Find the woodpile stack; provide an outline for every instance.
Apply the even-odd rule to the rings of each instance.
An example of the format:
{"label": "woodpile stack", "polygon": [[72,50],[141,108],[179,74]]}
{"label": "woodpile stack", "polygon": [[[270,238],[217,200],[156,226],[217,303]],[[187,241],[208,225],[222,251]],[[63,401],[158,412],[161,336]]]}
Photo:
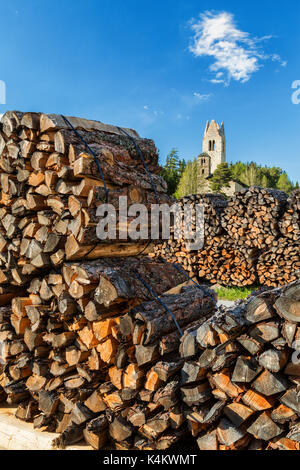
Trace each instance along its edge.
{"label": "woodpile stack", "polygon": [[270,449],[300,450],[299,420],[300,412],[299,400],[300,372],[299,360],[300,280],[279,289],[266,290],[249,297],[246,301],[239,301],[233,308],[221,310],[214,316],[197,328],[192,328],[186,332],[182,339],[180,350],[185,363],[181,373],[184,384],[181,388],[183,400],[187,406],[185,413],[191,432],[196,439],[201,450]]}
{"label": "woodpile stack", "polygon": [[294,190],[291,194],[288,200],[288,206],[279,223],[281,237],[274,241],[271,247],[259,257],[257,268],[260,283],[269,286],[274,286],[283,285],[287,282],[291,282],[299,277],[300,267],[300,190]]}
{"label": "woodpile stack", "polygon": [[[179,263],[193,276],[197,275],[198,267],[198,252],[188,250],[190,242],[194,240],[196,229],[196,206],[202,206],[204,218],[200,227],[203,232],[203,239],[205,246],[215,237],[224,232],[221,225],[221,217],[224,210],[227,206],[227,202],[224,196],[217,194],[207,194],[205,195],[199,194],[185,197],[178,201],[179,213],[175,218],[173,226],[171,230],[171,238],[154,247],[154,256],[161,257],[173,262]],[[185,230],[185,221],[188,221],[189,230],[193,233],[190,234],[191,239],[187,240]],[[175,235],[176,232],[182,236]],[[187,234],[189,232],[186,227]]]}
{"label": "woodpile stack", "polygon": [[[16,415],[22,420],[34,422],[35,428],[60,433],[53,445],[62,448],[83,439],[96,450],[113,443],[116,449],[164,450],[193,436],[201,450],[270,449],[300,450],[299,425],[299,364],[300,280],[283,287],[257,292],[244,301],[239,301],[231,308],[216,310],[212,292],[202,287],[183,285],[171,287],[184,279],[172,265],[129,258],[111,265],[111,261],[67,264],[62,269],[60,283],[57,274],[31,281],[28,298],[15,298],[11,307],[1,307],[1,349],[5,364],[1,379],[1,396],[6,396],[8,403],[19,404]],[[132,271],[144,277],[159,292],[172,287],[159,298],[173,313],[183,333],[182,339],[172,319],[157,301],[148,299],[149,294],[142,283],[130,281],[128,274]],[[28,322],[23,334],[17,334],[11,320],[13,316]],[[83,294],[77,286],[92,288]],[[45,280],[49,288],[46,297]],[[63,286],[61,294],[55,288]],[[158,274],[162,279],[159,285]]]}
{"label": "woodpile stack", "polygon": [[293,243],[288,239],[282,237],[275,241],[274,242],[270,249],[260,255],[257,264],[258,280],[261,285],[272,286],[276,287],[293,281],[299,278],[300,268],[300,243],[298,242]]}
{"label": "woodpile stack", "polygon": [[240,249],[236,247],[229,235],[223,234],[224,235],[207,240],[205,247],[198,254],[197,259],[198,277],[203,280],[207,280],[212,284],[217,283],[228,286],[241,286],[254,285],[257,281],[257,277],[255,261],[256,249],[244,248]]}
{"label": "woodpile stack", "polygon": [[[162,263],[144,256],[150,249],[148,238],[135,240],[127,234],[128,225],[119,219],[119,198],[126,195],[129,204],[142,202],[148,209],[152,203],[171,203],[164,180],[158,176],[158,155],[153,141],[139,138],[137,132],[83,119],[33,113],[8,112],[3,117],[0,132],[0,169],[1,189],[0,212],[0,358],[1,365],[0,398],[17,407],[16,415],[19,419],[34,423],[35,429],[58,432],[56,447],[63,447],[83,439],[96,449],[103,447],[108,440],[115,443],[117,448],[167,448],[186,434],[180,400],[180,369],[182,362],[179,353],[180,335],[192,324],[200,324],[215,312],[215,299],[210,291],[189,286],[186,276],[169,263]],[[117,235],[115,240],[99,240],[96,230],[98,221],[97,209],[107,202],[116,209]],[[140,158],[137,144],[151,174],[151,179]],[[79,136],[84,137],[89,150]]]}
{"label": "woodpile stack", "polygon": [[183,424],[183,413],[180,401],[180,369],[183,364],[179,354],[180,334],[173,319],[159,302],[153,299],[139,278],[143,279],[158,295],[174,316],[183,333],[192,324],[199,325],[215,312],[215,303],[212,292],[192,286],[185,285],[186,277],[177,271],[172,264],[155,262],[148,259],[127,258],[115,260],[101,260],[78,263],[65,263],[60,270],[32,280],[28,289],[28,296],[14,298],[11,307],[3,307],[0,337],[5,365],[1,378],[2,393],[6,394],[8,403],[19,404],[16,415],[20,419],[33,422],[36,429],[54,431],[60,434],[55,443],[56,447],[64,447],[85,438],[86,442],[96,449],[103,447],[108,440],[115,443],[118,448],[145,448],[162,449],[167,448],[187,434],[187,429]]}
{"label": "woodpile stack", "polygon": [[279,228],[279,222],[286,208],[288,195],[284,192],[278,190],[256,187],[255,186],[236,193],[232,198],[229,198],[228,205],[222,217],[222,224],[227,233],[234,241],[237,246],[255,248],[262,250],[268,248],[278,237],[280,233]]}
{"label": "woodpile stack", "polygon": [[[141,139],[135,131],[128,129],[124,130],[98,122],[70,117],[66,123],[62,116],[33,113],[7,112],[2,119],[0,134],[0,178],[1,184],[0,217],[1,226],[0,235],[0,284],[26,285],[29,275],[33,276],[40,270],[59,265],[66,259],[72,260],[84,258],[94,259],[101,257],[134,255],[150,249],[146,239],[132,241],[127,233],[130,217],[126,226],[119,219],[119,196],[128,197],[128,205],[135,203],[143,203],[147,206],[156,202],[169,202],[170,198],[166,195],[166,184],[162,178],[155,173],[159,172],[157,150],[152,140]],[[105,202],[112,204],[116,209],[116,240],[99,240],[96,229],[99,218],[96,214],[97,208]],[[96,162],[81,140],[67,122],[76,128],[96,155],[101,168],[108,192],[107,194]],[[132,139],[138,144],[148,165],[157,193],[156,197],[150,180],[144,168]]]}
{"label": "woodpile stack", "polygon": [[190,196],[179,201],[182,206],[188,201],[194,206],[204,201],[204,244],[203,249],[195,251],[188,251],[188,241],[183,237],[176,241],[173,236],[168,240],[155,247],[155,254],[171,261],[180,263],[193,275],[204,281],[231,286],[244,286],[258,284],[275,287],[297,280],[297,273],[300,269],[300,225],[299,220],[300,194],[299,190],[294,191],[289,198],[283,191],[253,187],[237,193],[226,201],[223,197],[218,195],[196,196]]}
{"label": "woodpile stack", "polygon": [[280,230],[283,236],[283,237],[287,238],[293,242],[300,242],[300,189],[293,191],[288,199],[288,208],[284,214],[279,224]]}
{"label": "woodpile stack", "polygon": [[[3,116],[0,131],[0,400],[17,406],[16,417],[34,424],[35,429],[59,433],[54,446],[61,448],[84,439],[96,450],[113,443],[117,449],[164,450],[192,435],[197,437],[199,448],[298,448],[298,410],[299,366],[293,362],[293,347],[298,338],[300,280],[281,289],[265,290],[230,309],[217,313],[215,293],[201,285],[196,286],[172,264],[154,258],[159,256],[182,265],[191,276],[223,284],[250,285],[258,280],[265,285],[281,284],[296,279],[299,267],[299,191],[292,194],[288,201],[284,193],[253,187],[228,201],[221,195],[191,196],[180,201],[180,207],[191,206],[194,210],[189,213],[192,231],[196,230],[196,205],[204,204],[204,246],[198,251],[189,251],[190,240],[175,238],[176,227],[185,228],[180,218],[175,217],[171,238],[157,246],[150,258],[145,255],[152,249],[148,236],[137,240],[127,234],[131,218],[125,223],[120,217],[119,204],[121,196],[126,196],[128,204],[143,203],[148,208],[154,203],[173,204],[173,199],[167,196],[165,181],[159,176],[158,155],[153,141],[139,138],[137,132],[83,119],[33,113],[8,112]],[[116,239],[99,240],[96,229],[99,218],[96,211],[108,202],[116,209]],[[145,170],[138,148],[140,148],[151,176]]]}

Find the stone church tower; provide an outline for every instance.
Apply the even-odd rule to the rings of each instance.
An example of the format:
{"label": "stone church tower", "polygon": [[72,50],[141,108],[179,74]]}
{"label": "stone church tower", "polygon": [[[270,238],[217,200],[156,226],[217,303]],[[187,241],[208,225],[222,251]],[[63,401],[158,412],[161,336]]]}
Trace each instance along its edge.
{"label": "stone church tower", "polygon": [[[209,184],[210,178],[220,163],[226,163],[226,143],[224,125],[222,122],[220,127],[213,119],[211,122],[207,122],[203,139],[202,153],[198,157],[198,172],[197,176],[198,184],[198,193],[211,193],[212,191]],[[222,192],[231,197],[235,192],[244,189],[238,182],[231,180],[229,188],[223,188]]]}
{"label": "stone church tower", "polygon": [[226,162],[226,143],[224,126],[223,122],[220,127],[213,119],[211,122],[207,121],[207,122],[203,139],[202,154],[199,155],[199,176],[207,177],[213,174],[219,164]]}

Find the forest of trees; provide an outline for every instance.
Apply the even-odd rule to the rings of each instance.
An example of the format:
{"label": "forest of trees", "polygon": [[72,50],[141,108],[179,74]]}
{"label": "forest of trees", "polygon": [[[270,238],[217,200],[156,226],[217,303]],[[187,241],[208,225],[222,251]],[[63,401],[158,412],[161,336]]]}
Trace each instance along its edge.
{"label": "forest of trees", "polygon": [[[279,189],[289,193],[294,189],[299,188],[299,184],[294,185],[284,170],[278,167],[270,167],[258,165],[254,162],[249,162],[245,163],[239,162],[229,164],[225,163],[220,164],[209,181],[210,187],[214,192],[222,192],[222,188],[228,187],[228,181],[234,180],[247,187],[255,185],[270,188]],[[187,162],[179,157],[177,150],[173,148],[166,158],[166,162],[162,170],[161,174],[168,183],[168,193],[175,196],[176,198],[180,198],[186,195],[197,193],[197,159]]]}
{"label": "forest of trees", "polygon": [[180,159],[178,155],[178,151],[173,148],[166,158],[166,162],[162,170],[161,174],[167,183],[168,185],[168,193],[171,195],[175,194],[180,181],[185,171],[187,165],[185,161]]}
{"label": "forest of trees", "polygon": [[232,178],[237,181],[238,181],[247,186],[251,186],[255,185],[270,188],[279,189],[288,192],[288,193],[294,189],[299,188],[299,184],[293,185],[286,172],[278,167],[270,167],[258,165],[254,162],[246,163],[239,162],[235,163],[230,163],[229,167],[232,173]]}

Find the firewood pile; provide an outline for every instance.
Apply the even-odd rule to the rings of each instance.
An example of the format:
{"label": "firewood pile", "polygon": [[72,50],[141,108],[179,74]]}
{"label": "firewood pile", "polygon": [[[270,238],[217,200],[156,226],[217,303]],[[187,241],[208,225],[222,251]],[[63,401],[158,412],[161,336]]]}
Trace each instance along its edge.
{"label": "firewood pile", "polygon": [[182,339],[180,350],[185,363],[182,369],[182,384],[181,389],[184,401],[188,408],[185,413],[191,433],[196,438],[200,450],[231,450],[242,449],[261,450],[268,449],[300,450],[300,429],[299,424],[300,406],[299,397],[300,375],[299,345],[300,297],[300,280],[281,288],[266,290],[251,296],[245,301],[239,301],[233,308],[223,309],[200,326],[186,331]]}
{"label": "firewood pile", "polygon": [[[133,239],[127,234],[131,218],[124,224],[120,216],[120,196],[127,196],[128,204],[143,203],[148,209],[154,202],[173,204],[173,199],[167,196],[165,181],[159,176],[158,155],[153,140],[141,139],[134,130],[120,128],[82,119],[35,113],[8,112],[3,116],[0,131],[0,171],[1,189],[0,214],[0,400],[17,407],[16,417],[33,424],[35,429],[57,433],[55,448],[63,448],[83,439],[96,450],[112,444],[116,449],[163,450],[196,436],[200,448],[298,448],[297,402],[299,366],[293,363],[292,352],[298,336],[299,281],[280,289],[266,290],[236,305],[234,309],[217,312],[215,293],[203,285],[196,286],[171,263],[155,259],[157,255],[181,264],[190,275],[224,283],[252,284],[260,277],[264,284],[286,283],[296,278],[299,265],[299,192],[292,194],[288,201],[282,192],[250,188],[243,196],[227,201],[221,195],[192,196],[180,201],[180,205],[204,203],[204,247],[198,252],[190,252],[186,238],[174,239],[175,226],[183,222],[175,218],[171,239],[157,246],[151,257],[146,256],[152,249],[149,238]],[[116,209],[116,239],[101,240],[97,235],[98,209],[107,202]],[[139,146],[151,175],[146,172],[135,143]],[[72,126],[86,141],[96,158],[91,153]],[[192,213],[192,230],[197,220]]]}
{"label": "firewood pile", "polygon": [[251,250],[243,248],[239,250],[233,242],[229,235],[224,234],[221,236],[212,238],[206,242],[205,249],[201,250],[197,259],[197,266],[199,278],[207,280],[212,283],[219,283],[223,285],[240,286],[254,285],[257,281],[257,275],[255,267],[255,261],[256,250],[252,248]]}
{"label": "firewood pile", "polygon": [[294,190],[288,200],[288,206],[279,223],[281,237],[276,240],[268,250],[260,256],[257,267],[259,275],[259,283],[274,286],[280,285],[295,279],[300,269],[300,262],[299,258],[300,248],[300,190]]}
{"label": "firewood pile", "polygon": [[257,276],[259,284],[269,286],[280,286],[297,279],[296,273],[300,268],[300,237],[299,214],[300,197],[298,190],[294,191],[289,198],[281,191],[253,187],[245,194],[244,213],[241,208],[244,191],[235,195],[241,201],[234,213],[241,213],[241,220],[245,214],[244,227],[240,222],[240,229],[236,232],[235,224],[230,222],[230,209],[224,218],[226,230],[233,236],[240,237],[239,244],[246,243],[242,246],[258,249],[253,258],[253,262],[256,268]]}
{"label": "firewood pile", "polygon": [[290,240],[294,242],[300,242],[300,189],[299,189],[292,192],[288,200],[289,205],[281,220],[279,224],[282,235]]}
{"label": "firewood pile", "polygon": [[293,243],[288,239],[282,237],[273,242],[273,246],[267,251],[261,254],[258,260],[257,268],[259,283],[263,285],[272,286],[278,286],[295,280],[299,277],[300,263],[300,243],[298,242]]}
{"label": "firewood pile", "polygon": [[[99,257],[120,256],[128,256],[137,254],[147,247],[146,240],[131,240],[127,234],[127,228],[119,218],[119,196],[128,197],[128,205],[135,203],[143,203],[147,206],[156,202],[169,202],[170,198],[166,195],[166,184],[162,178],[156,174],[159,170],[157,150],[152,140],[141,139],[135,131],[125,128],[126,135],[122,129],[96,122],[77,118],[70,118],[69,122],[77,129],[96,155],[99,161],[108,192],[107,200],[103,181],[95,160],[75,132],[61,116],[32,113],[7,112],[2,119],[2,127],[0,133],[0,174],[1,188],[0,211],[1,228],[0,239],[0,284],[11,283],[22,285],[28,281],[28,276],[34,276],[40,270],[60,265],[65,259],[74,260],[84,258],[95,259]],[[98,219],[96,215],[97,209],[105,201],[116,207],[117,219],[117,233],[116,240],[99,240],[96,231]],[[157,193],[156,199],[150,181],[131,138],[126,133],[130,135],[138,144],[148,165]]]}
{"label": "firewood pile", "polygon": [[[199,325],[215,312],[214,294],[205,288],[190,287],[185,275],[171,264],[149,259],[145,255],[150,249],[148,239],[132,240],[119,217],[119,196],[128,196],[128,205],[137,202],[148,206],[156,202],[171,204],[172,200],[166,193],[166,183],[159,177],[158,156],[153,140],[142,139],[132,130],[119,128],[77,118],[68,118],[67,122],[61,116],[32,113],[8,112],[3,117],[0,132],[0,169],[1,189],[0,212],[0,356],[1,360],[0,399],[17,406],[16,417],[34,424],[35,429],[58,432],[55,447],[62,448],[83,439],[95,449],[102,448],[108,440],[118,448],[167,448],[187,434],[180,399],[180,368],[182,361],[179,354],[180,334],[192,325]],[[107,202],[116,208],[117,240],[100,240],[96,234],[97,209]],[[97,163],[68,121],[76,128],[95,154],[103,172],[102,180]],[[134,143],[128,134],[138,143],[152,177],[151,183]]]}
{"label": "firewood pile", "polygon": [[189,251],[188,242],[183,236],[176,240],[173,233],[169,240],[165,241],[154,248],[155,256],[165,258],[173,262],[178,262],[193,275],[204,281],[225,285],[242,286],[258,284],[275,287],[297,280],[297,273],[300,269],[300,227],[299,220],[300,194],[299,190],[294,191],[289,198],[286,193],[277,190],[252,187],[237,193],[226,201],[221,195],[205,196],[189,196],[180,201],[180,205],[191,204],[195,208],[196,204],[204,203],[204,244],[203,249],[196,251]]}
{"label": "firewood pile", "polygon": [[270,246],[275,239],[279,232],[278,223],[285,209],[288,196],[285,192],[272,189],[266,189],[255,186],[236,193],[228,202],[228,206],[225,211],[222,220],[222,224],[228,235],[240,246],[252,247],[260,249],[264,249]]}
{"label": "firewood pile", "polygon": [[[211,194],[203,195],[199,194],[185,197],[178,201],[176,201],[180,210],[174,217],[174,223],[171,229],[171,235],[169,240],[166,240],[154,247],[154,253],[149,256],[161,256],[169,261],[179,263],[192,275],[196,275],[198,261],[199,257],[198,253],[193,251],[189,251],[189,242],[193,240],[192,234],[196,232],[196,216],[195,209],[196,205],[200,205],[203,209],[204,221],[201,220],[205,243],[209,243],[213,239],[224,232],[221,225],[221,217],[224,210],[227,206],[227,201],[221,194]],[[186,233],[191,236],[190,240],[186,240]],[[184,207],[189,207],[192,209],[184,212]],[[185,233],[185,221],[187,221],[186,228]]]}
{"label": "firewood pile", "polygon": [[60,449],[84,439],[95,449],[101,448],[109,441],[119,449],[134,448],[166,449],[188,433],[188,429],[183,424],[183,412],[180,400],[180,370],[182,363],[179,352],[180,334],[173,319],[157,301],[152,299],[150,293],[139,280],[139,276],[155,291],[173,314],[183,332],[193,325],[199,325],[215,312],[215,304],[212,292],[192,286],[185,285],[186,277],[177,271],[172,264],[130,257],[125,259],[88,261],[79,263],[64,263],[62,269],[31,281],[27,297],[16,297],[8,307],[1,307],[1,327],[2,359],[6,362],[1,379],[2,393],[7,395],[6,401],[10,404],[18,404],[16,417],[34,424],[35,429],[53,431],[60,434],[54,444]]}

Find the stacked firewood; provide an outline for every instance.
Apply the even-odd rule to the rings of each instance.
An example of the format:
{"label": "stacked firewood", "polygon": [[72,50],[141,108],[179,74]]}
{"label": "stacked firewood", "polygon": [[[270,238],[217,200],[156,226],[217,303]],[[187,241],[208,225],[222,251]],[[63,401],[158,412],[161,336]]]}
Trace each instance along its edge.
{"label": "stacked firewood", "polygon": [[[127,258],[115,260],[101,260],[77,263],[64,263],[61,269],[31,281],[27,297],[15,297],[11,307],[4,307],[1,325],[2,359],[6,361],[0,382],[9,403],[20,403],[15,416],[26,421],[33,421],[36,429],[54,431],[60,434],[55,443],[59,448],[83,439],[96,449],[101,448],[109,440],[115,443],[117,448],[160,449],[167,448],[187,434],[180,399],[180,369],[183,364],[179,354],[180,334],[193,324],[199,325],[215,312],[215,300],[210,290],[186,285],[186,277],[168,263],[160,263],[147,259]],[[152,297],[144,282],[157,293],[168,310]]]}
{"label": "stacked firewood", "polygon": [[188,407],[185,413],[189,423],[189,427],[201,450],[260,449],[300,449],[299,418],[299,381],[300,373],[299,362],[300,280],[279,289],[265,290],[251,296],[245,301],[240,301],[232,308],[222,309],[198,328],[190,328],[183,336],[180,349],[185,362],[182,373],[184,384],[181,388],[183,400]]}
{"label": "stacked firewood", "polygon": [[[234,194],[228,201],[228,205],[222,215],[222,224],[225,234],[220,240],[213,240],[207,250],[200,254],[199,264],[201,277],[206,276],[209,269],[208,277],[211,281],[226,285],[244,286],[259,283],[268,285],[258,268],[258,263],[270,248],[276,250],[280,236],[279,222],[287,207],[287,194],[281,191],[256,187],[252,187]],[[294,267],[290,265],[283,282],[278,279],[277,286],[296,279],[293,276]],[[213,258],[217,258],[217,266],[208,262]]]}
{"label": "stacked firewood", "polygon": [[[119,429],[118,422],[127,419],[125,411],[134,405],[137,410],[144,404],[145,423],[138,424],[131,410],[132,441],[139,428],[153,418],[159,422],[164,405],[153,405],[153,392],[163,387],[163,378],[158,381],[150,370],[162,358],[168,358],[178,350],[180,335],[175,326],[183,330],[193,321],[210,315],[215,307],[210,295],[197,289],[179,295],[177,286],[187,281],[186,277],[169,264],[156,262],[142,258],[121,258],[148,252],[149,248],[149,234],[136,241],[128,235],[128,221],[121,220],[119,208],[120,196],[126,196],[128,205],[142,202],[148,209],[154,202],[171,203],[164,180],[158,176],[158,155],[153,141],[140,138],[136,132],[82,119],[32,113],[8,112],[3,117],[0,132],[0,173],[1,185],[0,218],[0,335],[1,378],[0,383],[0,398],[11,404],[19,404],[16,414],[18,418],[33,422],[36,429],[56,431],[61,434],[56,445],[63,446],[81,439],[84,433],[85,439],[96,448],[102,447],[107,438],[120,442],[126,439]],[[109,202],[116,210],[116,240],[99,240],[96,229],[98,221],[97,210]],[[185,432],[171,427],[171,417],[165,433],[155,431],[161,440],[157,447],[169,446]],[[160,296],[174,287],[178,292],[163,296],[168,312],[153,300],[153,291]],[[139,148],[151,174],[151,179],[139,156]],[[148,431],[148,440],[158,439]],[[65,260],[82,260],[71,265]],[[160,377],[168,376],[164,366]],[[133,307],[143,304],[138,312]],[[81,141],[82,136],[90,148]],[[88,259],[102,258],[94,262]],[[162,419],[166,425],[166,413]]]}
{"label": "stacked firewood", "polygon": [[200,279],[209,281],[211,284],[217,283],[228,286],[240,286],[253,285],[257,283],[257,276],[254,259],[256,253],[256,249],[239,250],[228,235],[224,235],[207,240],[205,247],[198,254],[197,259],[198,275]]}
{"label": "stacked firewood", "polygon": [[300,189],[293,191],[288,199],[288,209],[284,214],[279,224],[282,235],[286,238],[293,242],[300,242]]}
{"label": "stacked firewood", "polygon": [[223,213],[227,206],[227,200],[223,195],[215,193],[207,194],[200,194],[187,196],[182,198],[178,203],[184,214],[184,208],[187,207],[192,206],[192,217],[191,230],[193,234],[196,230],[196,218],[195,207],[198,206],[203,208],[204,236],[210,238],[219,235],[223,232],[221,225],[221,218]]}
{"label": "stacked firewood", "polygon": [[272,286],[276,287],[293,281],[299,278],[300,270],[300,242],[293,243],[288,239],[282,237],[275,241],[274,240],[272,247],[268,250],[260,255],[258,261],[257,266],[258,280],[261,285]]}
{"label": "stacked firewood", "polygon": [[[300,269],[300,235],[299,214],[300,194],[299,190],[294,191],[289,198],[283,191],[252,187],[237,193],[226,201],[217,195],[204,196],[204,247],[199,250],[189,250],[189,241],[185,238],[184,233],[180,239],[175,239],[173,233],[170,239],[155,247],[155,255],[183,265],[190,273],[204,281],[225,285],[242,286],[258,284],[269,286],[279,286],[297,279],[297,273]],[[183,199],[178,203],[182,206],[189,201],[194,207],[202,201],[198,196],[190,196]],[[179,222],[174,221],[174,231]],[[185,222],[181,222],[183,230]],[[191,224],[194,231],[195,226]]]}
{"label": "stacked firewood", "polygon": [[[191,243],[195,242],[196,237],[205,245],[210,242],[213,238],[218,236],[224,232],[221,223],[221,217],[224,210],[227,206],[227,202],[224,196],[217,194],[198,194],[184,197],[177,202],[178,212],[175,212],[173,225],[171,228],[171,235],[169,239],[154,247],[153,256],[161,257],[180,264],[192,275],[197,275],[198,267],[198,256],[197,251],[191,249]],[[197,215],[196,211],[197,205],[200,209]]]}
{"label": "stacked firewood", "polygon": [[[63,447],[83,439],[95,449],[102,448],[109,440],[119,449],[166,449],[191,433],[201,439],[206,437],[220,448],[247,447],[252,434],[258,439],[266,439],[248,429],[243,436],[239,425],[233,422],[237,439],[218,437],[226,433],[230,411],[219,421],[219,415],[229,407],[235,407],[244,393],[258,393],[262,400],[269,401],[268,387],[273,387],[276,401],[295,412],[293,385],[297,386],[297,371],[291,361],[292,342],[299,337],[295,324],[298,320],[299,282],[281,290],[268,291],[212,318],[216,311],[215,293],[186,279],[186,275],[170,263],[153,260],[156,255],[181,264],[190,275],[225,284],[244,285],[256,283],[257,275],[264,284],[283,283],[294,279],[299,265],[299,196],[297,192],[287,201],[283,192],[251,188],[228,202],[220,195],[192,196],[179,201],[180,208],[190,204],[193,209],[183,221],[176,214],[170,240],[157,247],[151,259],[144,256],[150,249],[150,229],[137,240],[127,231],[134,218],[120,219],[120,196],[126,196],[128,204],[142,203],[148,208],[155,202],[171,204],[175,201],[166,194],[166,183],[159,175],[158,155],[153,141],[139,138],[137,132],[83,119],[33,113],[8,112],[3,116],[0,131],[0,399],[17,406],[16,417],[33,423],[36,429],[54,431],[59,434],[54,446]],[[205,205],[202,223],[204,245],[200,250],[190,251],[190,241],[183,236],[176,239],[176,228],[196,230],[196,207],[199,203]],[[100,240],[97,233],[98,211],[105,208],[109,202],[115,210],[116,239]],[[289,421],[294,422],[294,416],[279,408],[259,415],[260,420],[270,419],[286,432]],[[240,380],[240,370],[247,361],[257,362],[258,374]],[[267,392],[253,384],[264,367],[261,382]],[[151,179],[141,160],[138,146],[151,174]],[[254,410],[246,424],[254,425]],[[278,382],[287,384],[285,389],[278,390]],[[273,417],[274,412],[279,413],[280,422]],[[245,406],[252,410],[249,398]],[[283,402],[282,393],[290,394]],[[81,141],[83,136],[90,149]]]}
{"label": "stacked firewood", "polygon": [[299,277],[300,269],[300,190],[294,190],[291,194],[288,200],[288,206],[279,223],[281,237],[274,241],[271,247],[260,255],[258,262],[257,269],[260,283],[269,286],[274,286],[283,285],[287,282],[291,282]]}
{"label": "stacked firewood", "polygon": [[[133,218],[124,221],[119,219],[119,196],[127,197],[128,206],[134,203],[142,203],[149,207],[151,203],[172,201],[167,195],[165,182],[158,174],[158,153],[153,141],[140,138],[135,131],[106,125],[99,122],[69,117],[67,123],[62,116],[33,113],[7,112],[2,119],[0,134],[0,174],[1,188],[0,211],[0,283],[22,285],[28,281],[28,276],[33,276],[40,270],[59,265],[66,259],[76,259],[134,255],[148,249],[148,235],[133,241],[128,232],[128,227]],[[96,228],[99,221],[96,210],[106,202],[116,208],[116,240],[99,240]],[[96,156],[97,162],[70,125],[78,130]],[[152,175],[150,179],[144,168],[137,149],[137,143]],[[102,178],[97,164],[101,164]],[[154,194],[153,184],[157,190]]]}
{"label": "stacked firewood", "polygon": [[238,245],[252,248],[265,249],[269,247],[279,234],[279,222],[286,208],[288,195],[285,192],[277,190],[257,187],[253,187],[237,192],[228,202],[228,206],[223,215],[222,220],[222,224],[227,233]]}

